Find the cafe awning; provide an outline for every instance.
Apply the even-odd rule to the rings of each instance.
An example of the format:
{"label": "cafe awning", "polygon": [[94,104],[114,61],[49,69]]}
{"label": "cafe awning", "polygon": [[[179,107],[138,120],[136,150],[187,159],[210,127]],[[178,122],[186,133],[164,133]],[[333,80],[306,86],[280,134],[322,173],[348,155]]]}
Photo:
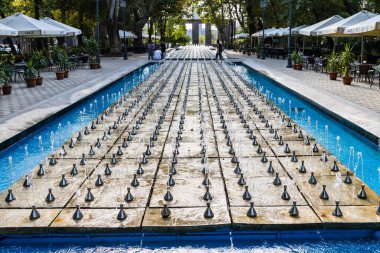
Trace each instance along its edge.
{"label": "cafe awning", "polygon": [[65,32],[65,36],[77,36],[81,34],[82,34],[82,32],[81,30],[65,24],[57,21],[48,17],[46,17],[39,20],[45,23],[56,27],[64,30]]}
{"label": "cafe awning", "polygon": [[344,34],[351,35],[356,34],[362,36],[380,36],[380,15],[378,15],[371,18],[356,24],[348,27],[344,29]]}
{"label": "cafe awning", "polygon": [[33,38],[40,37],[61,37],[65,36],[65,31],[62,29],[43,22],[30,17],[20,13],[17,13],[0,20],[0,24],[2,24],[14,29],[19,33],[16,35],[23,37],[29,37]]}
{"label": "cafe awning", "polygon": [[376,16],[376,14],[363,10],[347,18],[341,20],[326,27],[322,28],[317,31],[318,36],[332,36],[336,37],[345,36],[344,31],[347,27],[357,24],[361,22],[369,19],[375,16]]}
{"label": "cafe awning", "polygon": [[337,22],[344,19],[341,16],[337,15],[336,15],[329,18],[319,22],[313,25],[305,27],[298,32],[302,35],[309,36],[318,36],[317,31],[321,29]]}

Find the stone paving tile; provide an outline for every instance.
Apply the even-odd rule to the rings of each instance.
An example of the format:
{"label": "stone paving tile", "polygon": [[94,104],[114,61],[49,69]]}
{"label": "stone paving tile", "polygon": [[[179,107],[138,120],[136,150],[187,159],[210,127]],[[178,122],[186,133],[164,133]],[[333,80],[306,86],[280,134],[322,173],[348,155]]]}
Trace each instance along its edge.
{"label": "stone paving tile", "polygon": [[325,73],[316,73],[315,71],[311,70],[296,71],[292,69],[286,68],[287,60],[272,59],[268,58],[264,60],[257,59],[255,55],[249,57],[234,52],[228,51],[228,54],[239,57],[242,59],[256,62],[277,71],[297,79],[306,86],[338,96],[351,102],[360,105],[378,113],[380,113],[380,101],[379,99],[380,95],[379,82],[378,77],[372,87],[366,82],[353,82],[351,86],[343,85],[341,78],[339,76],[337,81],[331,81]]}
{"label": "stone paving tile", "polygon": [[13,87],[12,94],[8,96],[1,96],[0,103],[0,122],[3,122],[3,117],[16,113],[20,110],[25,109],[35,104],[53,96],[56,96],[65,91],[82,85],[86,82],[103,76],[111,71],[130,63],[110,56],[106,58],[102,58],[102,68],[98,70],[90,70],[89,67],[77,69],[69,72],[69,78],[62,80],[56,80],[55,71],[43,71],[42,75],[44,78],[43,85],[32,88],[27,88],[25,82],[12,82]]}
{"label": "stone paving tile", "polygon": [[0,143],[30,127],[86,96],[91,94],[128,73],[147,63],[145,54],[131,56],[128,62],[119,57],[106,57],[102,58],[102,69],[92,70],[88,68],[78,69],[74,71],[70,71],[69,78],[62,80],[56,80],[55,72],[43,71],[44,81],[43,85],[35,88],[26,88],[26,84],[19,81],[12,84],[13,88],[12,94],[8,96],[0,95]]}

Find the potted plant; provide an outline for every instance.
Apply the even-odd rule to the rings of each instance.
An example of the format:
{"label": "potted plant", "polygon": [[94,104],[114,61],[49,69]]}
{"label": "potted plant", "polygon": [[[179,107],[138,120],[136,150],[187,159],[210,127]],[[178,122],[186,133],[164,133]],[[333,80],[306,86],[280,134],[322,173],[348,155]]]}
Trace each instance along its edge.
{"label": "potted plant", "polygon": [[296,69],[296,64],[295,66],[296,62],[297,54],[299,54],[295,51],[294,50],[291,54],[291,58],[293,65],[292,66],[295,71]]}
{"label": "potted plant", "polygon": [[10,83],[13,72],[13,70],[12,66],[8,63],[3,61],[1,62],[0,63],[0,78],[1,78],[3,83],[2,90],[4,95],[10,95],[12,91],[12,87],[11,83]]}
{"label": "potted plant", "polygon": [[100,51],[99,46],[95,38],[91,38],[87,40],[86,45],[86,51],[89,55],[89,59],[90,69],[96,69],[100,68],[100,62],[99,55]]}
{"label": "potted plant", "polygon": [[330,80],[336,80],[337,78],[337,73],[339,69],[339,60],[338,55],[334,50],[330,56],[329,56],[327,60],[327,64],[326,68],[329,75]]}
{"label": "potted plant", "polygon": [[56,76],[57,80],[63,80],[64,78],[65,72],[63,66],[65,64],[63,61],[63,50],[57,45],[55,45],[52,49],[52,58],[55,63],[59,65],[59,66],[56,71]]}
{"label": "potted plant", "polygon": [[43,77],[40,74],[41,69],[47,66],[47,62],[44,56],[42,51],[34,51],[32,55],[32,58],[33,64],[35,67],[37,71],[37,76],[36,85],[42,85],[43,81]]}
{"label": "potted plant", "polygon": [[353,79],[350,75],[350,69],[351,65],[354,61],[355,60],[355,56],[352,52],[353,47],[347,44],[346,44],[343,51],[339,54],[338,58],[339,60],[339,64],[341,67],[342,72],[343,76],[343,84],[348,85],[350,85],[351,84]]}
{"label": "potted plant", "polygon": [[70,64],[68,55],[66,51],[63,51],[62,55],[61,56],[59,61],[60,63],[61,68],[64,72],[64,78],[68,78],[69,76],[69,70]]}
{"label": "potted plant", "polygon": [[291,55],[291,58],[293,62],[293,69],[298,70],[302,70],[303,65],[302,64],[302,57],[301,53],[297,52],[298,51],[293,51]]}
{"label": "potted plant", "polygon": [[36,86],[37,76],[37,71],[34,67],[32,59],[29,59],[26,65],[26,68],[24,73],[26,82],[28,88],[32,88]]}

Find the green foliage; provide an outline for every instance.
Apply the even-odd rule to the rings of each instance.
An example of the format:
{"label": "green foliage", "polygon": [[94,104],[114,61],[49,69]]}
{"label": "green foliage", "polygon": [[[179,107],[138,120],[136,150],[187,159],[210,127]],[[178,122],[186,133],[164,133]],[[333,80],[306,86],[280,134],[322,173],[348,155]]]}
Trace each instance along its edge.
{"label": "green foliage", "polygon": [[302,57],[301,53],[300,53],[297,51],[293,51],[291,54],[291,58],[293,62],[293,64],[302,64]]}
{"label": "green foliage", "polygon": [[350,66],[355,60],[355,56],[352,52],[353,46],[346,44],[343,51],[339,53],[338,57],[339,61],[339,65],[341,66],[341,69],[343,76],[348,77],[349,75]]}
{"label": "green foliage", "polygon": [[26,65],[26,68],[24,74],[26,79],[31,79],[36,78],[38,74],[37,70],[36,70],[32,59],[29,59],[29,60]]}
{"label": "green foliage", "polygon": [[58,45],[54,45],[52,48],[52,58],[54,62],[59,62],[59,60],[61,56],[63,53],[63,49],[61,49]]}
{"label": "green foliage", "polygon": [[13,64],[15,62],[16,56],[12,54],[0,54],[0,61],[2,61],[6,63]]}
{"label": "green foliage", "polygon": [[33,64],[37,70],[38,72],[38,76],[40,76],[40,70],[48,65],[47,61],[43,53],[43,51],[39,51],[37,50],[32,53],[32,57],[31,58],[33,62]]}
{"label": "green foliage", "polygon": [[59,47],[60,46],[55,45],[52,49],[52,57],[54,62],[58,63],[58,66],[59,64],[61,70],[67,70],[69,66],[69,59],[66,51]]}
{"label": "green foliage", "polygon": [[58,63],[59,65],[61,70],[68,70],[70,64],[69,63],[69,58],[66,52],[64,51],[61,52],[63,53],[59,56]]}
{"label": "green foliage", "polygon": [[327,67],[326,65],[327,72],[331,72],[330,73],[334,72],[334,73],[339,71],[339,59],[338,55],[334,50],[331,55],[328,57],[327,62]]}
{"label": "green foliage", "polygon": [[99,63],[98,56],[100,53],[100,51],[99,46],[94,36],[86,41],[85,47],[86,51],[89,55],[90,61],[90,63]]}
{"label": "green foliage", "polygon": [[12,65],[9,63],[5,61],[0,61],[0,78],[1,78],[4,85],[10,85],[11,77],[12,79],[13,70]]}

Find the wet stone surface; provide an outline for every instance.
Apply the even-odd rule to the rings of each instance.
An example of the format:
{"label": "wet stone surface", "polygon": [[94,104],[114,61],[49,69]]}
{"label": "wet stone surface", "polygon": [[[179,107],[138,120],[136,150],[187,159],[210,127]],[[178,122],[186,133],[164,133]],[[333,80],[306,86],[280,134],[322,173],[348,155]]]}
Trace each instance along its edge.
{"label": "wet stone surface", "polygon": [[[57,164],[51,165],[51,155],[43,165],[45,175],[41,175],[40,167],[31,168],[29,174],[19,179],[11,188],[11,195],[8,190],[1,193],[0,208],[0,231],[5,233],[72,232],[179,232],[212,231],[223,229],[322,229],[327,227],[338,228],[379,228],[380,217],[376,212],[380,197],[366,186],[358,198],[363,183],[351,174],[352,184],[343,183],[348,169],[320,145],[312,136],[298,127],[256,90],[248,88],[227,63],[184,61],[177,62],[167,61],[142,85],[137,86],[131,94],[103,112],[94,122],[75,134],[61,147],[56,147],[52,153]],[[332,214],[339,199],[343,216],[339,217]],[[38,219],[30,220],[32,206],[36,207],[40,215]],[[54,197],[48,198],[49,188]],[[311,144],[304,142],[307,135]],[[324,184],[326,192],[321,195]]]}

